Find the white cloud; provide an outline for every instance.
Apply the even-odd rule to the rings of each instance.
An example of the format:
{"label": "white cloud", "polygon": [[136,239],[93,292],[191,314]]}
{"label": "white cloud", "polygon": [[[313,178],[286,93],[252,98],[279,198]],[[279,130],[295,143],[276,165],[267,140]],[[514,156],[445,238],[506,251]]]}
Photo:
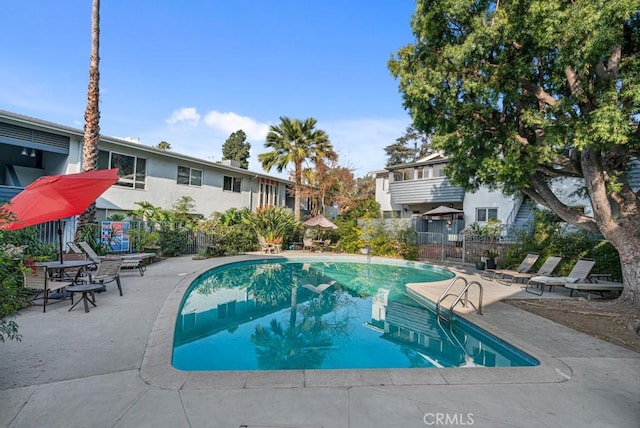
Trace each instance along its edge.
{"label": "white cloud", "polygon": [[171,115],[166,121],[168,124],[172,125],[181,123],[185,123],[189,125],[197,126],[200,119],[200,115],[194,107],[186,107],[188,108],[183,108],[173,111]]}
{"label": "white cloud", "polygon": [[[222,146],[231,133],[241,129],[247,134],[247,141],[251,143],[251,156],[249,160],[249,169],[253,171],[264,172],[257,158],[258,154],[265,152],[264,143],[270,124],[258,121],[250,117],[231,112],[210,111],[201,117],[194,108],[184,108],[173,112],[165,127],[141,134],[141,143],[154,145],[163,140],[171,143],[173,151],[208,160],[219,161],[222,157]],[[357,119],[348,119],[337,121],[319,121],[316,128],[326,131],[339,157],[340,164],[352,168],[356,177],[363,177],[367,172],[384,168],[387,159],[383,148],[393,143],[403,134],[410,123],[410,117],[405,118]],[[288,172],[279,173],[273,168],[268,174],[288,178]],[[193,126],[176,126],[185,123]]]}
{"label": "white cloud", "polygon": [[243,116],[233,112],[219,112],[214,110],[206,114],[204,121],[211,128],[223,131],[229,135],[235,131],[242,130],[246,133],[248,140],[263,140],[265,139],[269,129],[269,124],[265,123],[260,123],[249,117]]}

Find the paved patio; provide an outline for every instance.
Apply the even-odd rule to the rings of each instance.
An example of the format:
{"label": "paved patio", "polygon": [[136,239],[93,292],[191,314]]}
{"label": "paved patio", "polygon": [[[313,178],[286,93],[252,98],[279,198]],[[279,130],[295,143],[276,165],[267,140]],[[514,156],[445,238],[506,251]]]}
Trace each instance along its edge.
{"label": "paved patio", "polygon": [[[69,301],[51,305],[44,315],[40,306],[22,311],[17,320],[24,340],[0,343],[0,426],[20,427],[378,427],[472,426],[477,427],[581,427],[585,426],[638,427],[640,419],[640,355],[580,333],[500,302],[503,298],[531,296],[514,287],[507,287],[481,279],[473,269],[450,269],[484,285],[485,298],[484,315],[466,314],[467,318],[539,359],[542,365],[531,368],[488,368],[377,370],[335,370],[267,372],[181,372],[170,367],[170,353],[176,307],[189,283],[204,271],[224,261],[272,257],[263,255],[249,255],[223,259],[193,260],[189,257],[172,258],[149,266],[143,278],[134,270],[123,272],[124,298],[113,289],[98,295],[97,306],[87,313],[77,308],[69,313]],[[566,296],[566,291],[545,292],[544,298]],[[285,252],[293,257],[301,252]]]}

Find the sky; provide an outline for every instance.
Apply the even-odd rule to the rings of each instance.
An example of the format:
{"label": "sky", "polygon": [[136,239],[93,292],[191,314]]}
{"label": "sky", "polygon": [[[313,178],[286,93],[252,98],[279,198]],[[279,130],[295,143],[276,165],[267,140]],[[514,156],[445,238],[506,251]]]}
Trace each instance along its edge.
{"label": "sky", "polygon": [[[339,164],[352,168],[357,178],[386,166],[385,148],[401,136],[412,120],[403,106],[397,80],[390,74],[386,63],[400,48],[414,41],[409,22],[416,6],[414,0],[185,0],[110,0],[101,2],[100,41],[100,126],[102,135],[133,139],[151,147],[167,140],[172,151],[212,161],[222,160],[222,146],[230,134],[242,128],[251,144],[250,170],[264,172],[256,156],[267,151],[263,144],[270,125],[280,124],[280,117],[317,119],[317,128],[326,132],[339,157]],[[4,2],[0,16],[0,109],[82,129],[86,105],[91,37],[91,0],[23,0]],[[287,177],[273,169],[269,174]]]}

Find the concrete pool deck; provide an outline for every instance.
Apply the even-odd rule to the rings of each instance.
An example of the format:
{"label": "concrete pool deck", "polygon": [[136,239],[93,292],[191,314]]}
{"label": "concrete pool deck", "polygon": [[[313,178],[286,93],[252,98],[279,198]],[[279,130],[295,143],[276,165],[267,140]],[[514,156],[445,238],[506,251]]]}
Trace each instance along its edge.
{"label": "concrete pool deck", "polygon": [[[474,271],[448,266],[453,272],[484,284],[484,315],[469,314],[465,317],[542,361],[539,367],[524,368],[409,369],[401,370],[336,370],[265,372],[181,372],[170,367],[170,351],[177,306],[186,287],[201,273],[222,262],[273,257],[264,255],[250,255],[221,259],[193,260],[188,256],[168,259],[149,266],[143,278],[134,270],[122,273],[124,297],[112,289],[97,296],[97,307],[86,313],[78,307],[69,313],[69,301],[50,305],[44,314],[40,306],[21,311],[17,319],[24,340],[0,343],[0,427],[129,427],[421,427],[438,425],[487,427],[592,426],[639,427],[640,416],[640,354],[606,343],[499,301],[511,297],[534,297],[515,287],[507,287],[483,279]],[[542,298],[567,297],[562,291],[547,293]],[[311,257],[310,253],[286,252],[285,256]]]}

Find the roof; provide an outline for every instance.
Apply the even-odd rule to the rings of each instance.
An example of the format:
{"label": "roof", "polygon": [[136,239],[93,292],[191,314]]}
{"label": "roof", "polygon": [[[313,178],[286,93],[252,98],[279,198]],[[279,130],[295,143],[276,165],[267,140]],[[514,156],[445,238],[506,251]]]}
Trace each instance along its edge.
{"label": "roof", "polygon": [[391,171],[408,168],[411,168],[420,166],[437,164],[444,163],[448,162],[448,158],[443,155],[444,154],[437,152],[439,153],[433,153],[414,162],[389,166],[385,167],[386,170]]}
{"label": "roof", "polygon": [[[170,158],[189,161],[195,163],[228,171],[249,175],[253,175],[278,181],[283,183],[292,184],[292,181],[269,175],[263,172],[258,172],[210,161],[184,154],[172,151],[163,150],[153,147],[121,138],[108,136],[101,134],[100,137],[101,142],[112,144],[122,147],[132,148],[146,152]],[[15,113],[3,110],[0,110],[0,119],[8,119],[14,124],[20,125],[31,128],[36,127],[49,132],[67,135],[81,138],[85,135],[83,130]]]}

